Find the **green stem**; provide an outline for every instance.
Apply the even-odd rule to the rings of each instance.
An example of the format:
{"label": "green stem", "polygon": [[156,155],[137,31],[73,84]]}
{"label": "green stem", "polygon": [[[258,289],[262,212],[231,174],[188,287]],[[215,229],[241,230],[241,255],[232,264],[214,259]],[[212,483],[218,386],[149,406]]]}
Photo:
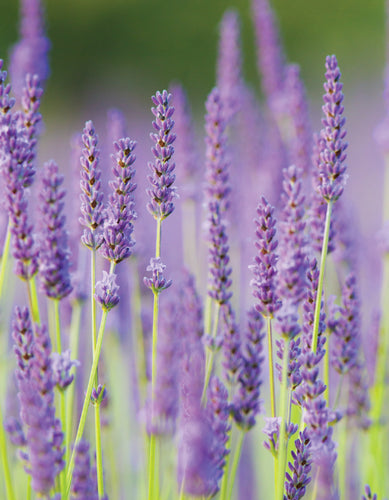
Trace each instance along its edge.
{"label": "green stem", "polygon": [[4,242],[0,265],[0,299],[2,296],[4,286],[5,276],[6,273],[9,256],[10,243],[11,239],[11,232],[10,223],[8,222],[7,230],[5,240]]}
{"label": "green stem", "polygon": [[28,280],[27,286],[28,288],[29,297],[31,312],[33,320],[35,323],[40,324],[40,319],[39,306],[36,285],[36,280],[35,276]]}
{"label": "green stem", "polygon": [[91,394],[94,383],[100,356],[103,338],[107,317],[108,311],[103,311],[99,330],[97,338],[96,348],[94,353],[94,357],[91,370],[86,393],[75,440],[74,447],[70,460],[67,475],[67,480],[66,495],[69,494],[74,466],[75,450],[81,439],[84,430]]}
{"label": "green stem", "polygon": [[312,352],[316,352],[317,348],[318,337],[318,333],[320,321],[320,314],[323,288],[324,280],[325,266],[328,249],[329,235],[333,201],[329,201],[327,204],[327,207],[325,223],[325,227],[322,246],[320,269],[315,309],[313,329],[312,347]]}
{"label": "green stem", "polygon": [[[207,350],[208,355],[206,359],[205,375],[204,384],[202,395],[202,402],[204,406],[206,402],[206,394],[209,383],[214,361],[215,353],[215,349]],[[215,305],[213,326],[212,333],[212,339],[216,339],[218,329],[220,313],[220,304],[218,301]]]}
{"label": "green stem", "polygon": [[95,404],[95,430],[96,452],[97,478],[97,481],[99,498],[102,498],[104,495],[104,483],[103,478],[102,457],[101,434],[100,404]]}
{"label": "green stem", "polygon": [[234,454],[229,481],[229,490],[227,498],[227,500],[231,499],[234,486],[235,479],[237,471],[241,453],[243,442],[245,436],[245,432],[242,430],[240,430]]}
{"label": "green stem", "polygon": [[285,339],[284,348],[283,361],[282,380],[280,398],[280,418],[281,416],[280,428],[278,452],[279,457],[278,462],[278,476],[276,496],[276,499],[283,500],[283,495],[285,478],[287,451],[287,445],[288,443],[286,435],[286,426],[289,410],[288,412],[287,397],[288,390],[287,383],[287,377],[289,357],[289,339]]}
{"label": "green stem", "polygon": [[[51,300],[51,306],[53,309],[54,324],[55,334],[56,348],[58,353],[61,354],[62,350],[61,335],[60,323],[59,308],[59,299]],[[65,391],[60,390],[60,410],[62,426],[64,437],[66,443],[66,436],[68,431],[67,427],[66,414],[66,408]],[[65,469],[60,474],[60,485],[62,494],[64,494],[66,486],[65,479]]]}
{"label": "green stem", "polygon": [[[81,321],[82,304],[78,301],[76,301],[72,309],[72,316],[70,328],[70,336],[69,345],[72,357],[72,359],[78,359],[78,349],[79,333]],[[70,446],[72,435],[73,412],[75,392],[75,385],[74,382],[67,388],[66,409],[66,429],[65,440],[66,444],[65,459],[65,463],[68,464],[70,455]]]}
{"label": "green stem", "polygon": [[271,414],[273,418],[276,417],[275,389],[274,369],[273,356],[272,335],[272,331],[271,318],[269,315],[267,318],[267,331],[268,351],[269,373],[270,394],[271,404]]}
{"label": "green stem", "polygon": [[8,460],[6,437],[3,424],[3,419],[2,412],[0,406],[0,450],[4,476],[7,495],[7,500],[15,500],[14,491],[13,492],[12,480]]}

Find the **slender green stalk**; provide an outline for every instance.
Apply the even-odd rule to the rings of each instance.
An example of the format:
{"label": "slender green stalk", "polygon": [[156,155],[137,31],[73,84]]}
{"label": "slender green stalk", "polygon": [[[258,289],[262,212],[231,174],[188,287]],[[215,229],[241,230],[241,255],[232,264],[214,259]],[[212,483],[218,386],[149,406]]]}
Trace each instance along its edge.
{"label": "slender green stalk", "polygon": [[3,250],[0,263],[0,299],[2,296],[4,286],[5,278],[7,267],[9,257],[9,253],[11,237],[11,232],[10,223],[8,222],[7,230],[5,239],[3,247]]}
{"label": "slender green stalk", "polygon": [[271,404],[271,414],[273,418],[276,417],[275,389],[274,367],[273,358],[272,334],[271,317],[269,315],[267,318],[267,329],[268,351],[269,373],[270,394]]}
{"label": "slender green stalk", "polygon": [[333,201],[329,201],[327,204],[327,207],[323,240],[321,256],[320,270],[319,277],[317,294],[315,308],[314,320],[313,329],[312,348],[312,352],[316,352],[317,348],[318,334],[320,319],[320,315],[322,296],[324,280],[325,266],[328,250],[329,235]]}
{"label": "slender green stalk", "polygon": [[327,338],[326,348],[325,351],[323,363],[323,373],[324,383],[326,387],[326,388],[323,394],[324,399],[327,401],[327,406],[330,407],[330,403],[329,382],[329,368],[330,361],[329,361],[330,339],[330,335],[328,335]]}
{"label": "slender green stalk", "polygon": [[[204,385],[202,396],[202,403],[205,404],[206,402],[206,394],[209,383],[214,361],[215,354],[215,350],[213,348],[211,351],[207,350],[209,353],[206,360],[205,374]],[[215,304],[214,317],[212,332],[212,339],[215,339],[217,334],[219,322],[220,312],[220,303],[218,302]]]}
{"label": "slender green stalk", "polygon": [[280,425],[279,440],[278,453],[279,457],[278,462],[278,475],[276,497],[277,500],[283,500],[287,452],[287,447],[288,443],[286,433],[286,425],[289,413],[287,401],[288,390],[287,383],[287,376],[289,357],[289,339],[285,339],[283,361],[282,380],[280,398],[280,414],[281,420]]}
{"label": "slender green stalk", "polygon": [[26,500],[31,500],[32,493],[31,480],[31,475],[28,475],[27,484]]}
{"label": "slender green stalk", "polygon": [[3,424],[3,417],[2,412],[0,406],[0,451],[2,463],[2,468],[4,476],[7,495],[7,500],[15,500],[15,497],[12,482],[11,474],[8,461],[7,446],[6,441],[6,437]]}
{"label": "slender green stalk", "polygon": [[[55,335],[54,335],[56,346],[56,350],[60,355],[62,351],[61,332],[60,326],[59,305],[59,299],[50,300],[50,304],[53,310],[53,314]],[[60,411],[62,427],[65,443],[66,441],[66,436],[68,431],[67,427],[66,414],[66,396],[65,391],[60,391]],[[60,474],[60,485],[62,494],[64,494],[66,486],[65,479],[65,469]]]}
{"label": "slender green stalk", "polygon": [[103,311],[99,330],[97,340],[95,352],[87,388],[80,419],[76,435],[74,447],[70,460],[67,475],[66,495],[69,494],[74,466],[75,450],[82,437],[85,425],[91,395],[94,383],[99,360],[100,356],[104,332],[108,313],[107,311]]}
{"label": "slender green stalk", "polygon": [[96,452],[97,476],[97,482],[98,486],[99,498],[101,498],[104,494],[104,486],[102,464],[102,457],[101,434],[101,427],[100,410],[100,406],[98,403],[94,405],[95,407],[95,430]]}
{"label": "slender green stalk", "polygon": [[[154,290],[153,305],[153,316],[152,339],[152,373],[151,396],[151,420],[154,421],[154,408],[155,386],[157,374],[157,348],[158,326],[159,302],[159,293]],[[150,438],[149,455],[149,461],[148,468],[149,472],[148,477],[148,500],[156,500],[158,497],[158,491],[156,491],[156,477],[158,474],[158,470],[156,473],[156,438],[154,434],[151,434]],[[155,257],[159,259],[161,250],[161,220],[157,218],[156,235],[156,246]]]}
{"label": "slender green stalk", "polygon": [[35,276],[28,280],[27,285],[29,298],[30,308],[33,320],[35,323],[40,324],[40,319],[39,306],[36,285],[36,280]]}
{"label": "slender green stalk", "polygon": [[90,284],[91,288],[90,302],[91,312],[91,321],[92,343],[92,353],[94,357],[94,353],[96,344],[96,334],[97,330],[96,315],[96,302],[94,296],[95,287],[96,283],[96,250],[92,248],[91,257],[91,278],[90,276],[91,282]]}
{"label": "slender green stalk", "polygon": [[[73,360],[78,358],[78,353],[79,335],[81,320],[82,305],[80,301],[76,301],[73,306],[72,311],[72,315],[70,329],[70,336],[69,345]],[[75,392],[75,385],[74,382],[67,388],[66,409],[66,428],[65,441],[66,445],[65,458],[65,463],[68,464],[70,455],[70,446],[72,435],[73,412]]]}
{"label": "slender green stalk", "polygon": [[229,481],[229,486],[228,490],[227,500],[231,499],[234,486],[235,479],[240,458],[243,442],[245,436],[245,432],[242,430],[240,430],[237,441],[236,447],[234,451],[234,456],[231,468],[231,471]]}

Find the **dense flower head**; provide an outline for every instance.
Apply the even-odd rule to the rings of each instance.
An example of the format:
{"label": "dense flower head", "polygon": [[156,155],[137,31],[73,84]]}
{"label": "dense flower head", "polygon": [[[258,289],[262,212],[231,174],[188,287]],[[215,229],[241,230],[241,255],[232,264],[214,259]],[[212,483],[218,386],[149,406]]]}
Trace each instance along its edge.
{"label": "dense flower head", "polygon": [[346,121],[343,115],[344,108],[342,102],[344,97],[342,91],[343,84],[340,81],[341,75],[335,55],[326,57],[326,81],[324,85],[325,93],[323,97],[325,103],[323,107],[324,118],[322,120],[323,127],[320,134],[319,143],[319,182],[316,188],[323,198],[327,201],[336,201],[342,194],[346,180],[346,166],[345,161],[347,156],[345,151],[347,147],[347,143],[345,141],[346,131],[344,127]]}
{"label": "dense flower head", "polygon": [[377,494],[373,494],[369,485],[365,485],[365,493],[362,497],[362,500],[378,500]]}
{"label": "dense flower head", "polygon": [[47,296],[54,299],[61,299],[70,294],[73,288],[71,284],[70,271],[70,252],[68,248],[68,243],[67,232],[65,228],[66,218],[64,214],[64,203],[65,191],[62,187],[64,179],[59,173],[58,165],[53,161],[45,163],[42,179],[41,189],[39,195],[41,219],[40,218],[41,229],[40,238],[39,267],[41,284],[44,291]]}
{"label": "dense flower head", "polygon": [[64,450],[62,446],[63,435],[60,422],[55,416],[54,397],[54,381],[51,357],[51,342],[45,325],[40,326],[34,325],[34,341],[32,347],[32,357],[30,361],[30,371],[18,372],[18,382],[20,406],[20,417],[24,428],[27,445],[26,450],[22,455],[26,463],[25,469],[32,477],[31,485],[35,492],[46,496],[53,486],[55,478],[63,468],[65,464],[63,458]]}
{"label": "dense flower head", "polygon": [[119,287],[116,283],[116,275],[112,273],[110,274],[103,270],[103,279],[96,284],[94,296],[96,300],[101,306],[104,311],[108,312],[119,303],[119,294],[118,296]]}
{"label": "dense flower head", "polygon": [[99,163],[100,151],[98,147],[98,138],[92,121],[88,121],[85,125],[82,136],[83,149],[80,160],[81,164],[81,178],[80,183],[81,191],[81,212],[82,216],[79,220],[80,224],[85,227],[82,238],[82,243],[90,249],[98,249],[102,242],[101,231],[104,217],[103,206],[103,193],[101,185],[101,171],[99,167]]}
{"label": "dense flower head", "polygon": [[307,485],[311,482],[311,478],[309,475],[311,468],[310,450],[311,444],[308,434],[307,429],[302,432],[300,432],[299,437],[295,442],[296,451],[292,450],[291,453],[293,460],[293,464],[289,461],[288,466],[291,472],[286,472],[285,491],[284,500],[298,500],[305,495]]}
{"label": "dense flower head", "polygon": [[254,264],[250,266],[254,276],[251,282],[254,297],[258,300],[256,304],[256,308],[264,317],[272,317],[280,308],[282,304],[277,295],[275,281],[277,273],[276,265],[278,260],[278,254],[275,253],[279,242],[276,239],[276,220],[273,215],[274,209],[263,196],[257,208],[257,214],[258,218],[255,220],[256,228],[256,234],[255,246],[257,250],[257,254],[254,259]]}
{"label": "dense flower head", "polygon": [[226,11],[223,16],[220,26],[220,33],[219,50],[217,70],[217,84],[223,104],[223,111],[224,117],[227,122],[236,114],[240,107],[240,102],[242,82],[242,60],[240,42],[240,34],[239,17],[236,11],[231,9]]}
{"label": "dense flower head", "polygon": [[133,152],[137,144],[128,137],[121,139],[114,143],[115,154],[111,156],[114,163],[113,172],[115,179],[109,183],[112,190],[105,213],[102,234],[103,240],[101,245],[99,251],[103,257],[116,264],[129,257],[132,253],[132,249],[136,242],[132,239],[133,225],[132,221],[136,218],[136,213],[134,207],[134,197],[133,193],[136,188],[136,184],[131,181],[136,171],[132,166],[136,158]]}
{"label": "dense flower head", "polygon": [[33,342],[33,334],[29,311],[27,307],[22,308],[16,307],[15,310],[12,322],[12,337],[14,341],[14,351],[16,356],[19,369],[19,373],[23,374],[25,373],[29,373],[31,365],[31,359],[33,356],[32,350]]}
{"label": "dense flower head", "polygon": [[25,80],[26,74],[37,75],[43,85],[49,76],[48,54],[50,47],[50,40],[45,36],[43,9],[41,0],[22,0],[21,5],[20,39],[11,51],[11,55],[10,72],[14,91],[17,96],[21,95]]}
{"label": "dense flower head", "polygon": [[173,142],[175,141],[176,137],[172,131],[174,124],[172,117],[174,112],[174,108],[171,104],[172,95],[165,90],[161,94],[158,90],[152,98],[154,106],[151,110],[155,117],[153,124],[156,133],[149,134],[154,144],[152,151],[154,157],[154,161],[148,164],[152,174],[148,177],[151,187],[147,190],[150,200],[147,206],[148,211],[158,220],[162,220],[169,216],[174,210],[174,205],[173,200],[177,196],[176,189],[173,185],[175,178],[175,165],[172,159],[174,152]]}
{"label": "dense flower head", "polygon": [[247,431],[254,426],[256,422],[256,417],[260,411],[261,406],[260,393],[260,387],[262,383],[262,365],[264,360],[263,351],[263,341],[265,336],[263,332],[263,319],[260,313],[253,307],[248,314],[248,331],[246,335],[246,341],[242,350],[242,363],[238,375],[238,380],[237,389],[234,394],[232,410],[234,419],[239,427]]}
{"label": "dense flower head", "polygon": [[75,452],[75,463],[71,488],[70,497],[71,500],[98,500],[98,495],[95,489],[90,463],[89,448],[89,442],[82,440],[76,445]]}

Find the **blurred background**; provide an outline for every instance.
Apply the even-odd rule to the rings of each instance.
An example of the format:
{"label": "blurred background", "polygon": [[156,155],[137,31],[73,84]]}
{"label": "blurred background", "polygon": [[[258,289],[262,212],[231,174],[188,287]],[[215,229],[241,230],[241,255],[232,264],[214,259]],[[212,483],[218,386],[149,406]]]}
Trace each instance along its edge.
{"label": "blurred background", "polygon": [[[150,155],[151,105],[150,96],[178,80],[186,88],[199,133],[198,143],[203,152],[203,120],[205,99],[215,82],[217,52],[220,20],[226,9],[234,8],[240,13],[245,77],[260,97],[260,84],[256,66],[256,53],[250,0],[164,0],[45,0],[47,33],[52,45],[50,55],[51,71],[42,105],[45,128],[40,144],[39,158],[42,162],[52,157],[58,161],[63,169],[68,167],[70,152],[69,141],[75,132],[81,132],[86,120],[93,119],[101,135],[105,129],[106,113],[109,108],[117,107],[123,110],[129,122],[129,134],[140,143],[137,150],[138,162],[145,167]],[[272,4],[278,20],[287,61],[300,64],[310,100],[314,128],[319,131],[322,101],[325,55],[336,53],[341,68],[344,87],[349,148],[348,159],[350,177],[345,196],[349,198],[367,245],[381,226],[383,160],[373,139],[373,131],[384,115],[383,92],[383,79],[385,59],[385,0],[329,0],[325,2],[301,0],[273,0]],[[1,0],[0,35],[0,55],[8,66],[10,48],[18,39],[19,2],[15,0]]]}

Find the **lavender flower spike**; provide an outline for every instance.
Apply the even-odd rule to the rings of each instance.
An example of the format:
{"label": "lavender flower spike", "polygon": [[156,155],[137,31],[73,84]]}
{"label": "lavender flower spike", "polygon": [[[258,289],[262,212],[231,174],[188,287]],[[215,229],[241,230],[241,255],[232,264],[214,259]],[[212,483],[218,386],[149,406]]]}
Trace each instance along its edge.
{"label": "lavender flower spike", "polygon": [[276,264],[278,260],[278,256],[275,251],[279,242],[275,239],[276,233],[276,220],[273,216],[274,209],[263,196],[257,208],[257,212],[258,218],[254,221],[257,227],[256,232],[256,240],[255,245],[257,249],[257,253],[254,264],[249,267],[253,270],[254,277],[251,283],[254,297],[258,299],[256,306],[257,311],[261,313],[264,317],[272,318],[274,314],[281,308],[281,302],[277,296],[275,279],[277,274]]}
{"label": "lavender flower spike", "polygon": [[21,0],[21,9],[20,40],[13,48],[11,54],[10,73],[12,81],[13,90],[16,96],[20,96],[25,83],[25,79],[27,74],[38,76],[43,85],[49,76],[48,54],[50,47],[50,42],[45,34],[43,14],[43,9],[41,0]]}
{"label": "lavender flower spike", "polygon": [[132,165],[135,161],[135,155],[133,154],[136,144],[127,137],[120,140],[114,143],[115,153],[112,157],[114,163],[113,172],[116,180],[110,182],[110,186],[112,190],[109,200],[108,206],[105,213],[105,219],[103,227],[103,241],[99,251],[103,257],[116,264],[129,257],[132,253],[132,249],[136,242],[132,239],[133,227],[132,221],[136,218],[136,213],[134,209],[134,198],[133,193],[136,187],[132,181],[135,171]]}
{"label": "lavender flower spike", "polygon": [[166,267],[162,262],[160,257],[156,258],[151,258],[150,263],[145,270],[152,272],[152,278],[144,277],[144,284],[154,292],[152,293],[159,293],[164,290],[171,286],[172,282],[171,280],[166,280],[163,275],[163,273]]}
{"label": "lavender flower spike", "polygon": [[311,469],[310,453],[311,443],[308,435],[307,428],[300,434],[299,439],[295,440],[296,452],[292,451],[293,464],[289,462],[290,473],[286,473],[285,489],[286,495],[284,495],[284,500],[298,500],[304,496],[306,491],[306,486],[310,483],[311,479],[309,476]]}
{"label": "lavender flower spike", "polygon": [[89,450],[89,442],[82,440],[76,446],[75,459],[75,463],[73,475],[73,479],[71,489],[70,500],[98,500],[98,495],[95,489],[91,473]]}
{"label": "lavender flower spike", "polygon": [[94,296],[96,300],[101,306],[104,311],[108,312],[119,303],[119,297],[118,293],[119,287],[116,283],[116,274],[109,274],[105,271],[103,271],[103,277],[102,281],[97,282],[95,289],[95,294]]}
{"label": "lavender flower spike", "polygon": [[63,213],[64,207],[63,199],[65,195],[62,185],[64,178],[58,173],[58,166],[53,160],[44,165],[44,174],[42,178],[42,185],[39,197],[41,205],[41,222],[42,226],[40,238],[41,238],[39,258],[40,262],[40,272],[41,284],[46,296],[59,300],[69,295],[73,288],[71,284],[70,275],[70,253],[68,248],[67,233],[65,226],[66,218]]}
{"label": "lavender flower spike", "polygon": [[98,148],[98,138],[93,125],[92,121],[87,121],[83,130],[82,141],[84,146],[80,160],[81,164],[81,176],[80,185],[82,192],[80,197],[81,201],[81,210],[82,216],[79,220],[80,224],[85,227],[83,235],[81,239],[83,244],[91,249],[98,249],[102,242],[102,237],[101,232],[103,220],[103,193],[101,187],[101,171],[98,167],[100,152]]}
{"label": "lavender flower spike", "polygon": [[223,16],[220,26],[220,33],[219,50],[217,72],[217,83],[224,106],[223,107],[224,117],[227,122],[234,116],[239,109],[242,83],[242,61],[240,43],[240,30],[238,13],[233,10],[227,10]]}
{"label": "lavender flower spike", "polygon": [[172,95],[165,90],[161,94],[159,91],[151,98],[156,107],[150,108],[155,117],[152,125],[157,132],[150,135],[154,145],[152,151],[155,158],[153,162],[149,162],[149,167],[152,173],[148,178],[152,187],[146,191],[150,197],[150,201],[147,206],[148,210],[155,219],[161,221],[170,215],[174,209],[173,199],[177,196],[176,189],[173,185],[175,178],[174,170],[176,165],[171,161],[174,151],[174,149],[172,145],[176,138],[172,130],[174,123],[172,117],[174,110],[170,103]]}
{"label": "lavender flower spike", "polygon": [[342,104],[343,98],[342,88],[343,86],[340,80],[341,75],[335,55],[326,57],[326,81],[324,88],[326,92],[323,97],[325,103],[323,107],[324,117],[322,120],[323,127],[320,134],[319,151],[319,183],[316,190],[329,202],[337,200],[342,194],[346,180],[346,166],[345,161],[347,156],[345,152],[347,144],[344,140],[346,135],[345,124],[345,119],[343,115],[344,108]]}

